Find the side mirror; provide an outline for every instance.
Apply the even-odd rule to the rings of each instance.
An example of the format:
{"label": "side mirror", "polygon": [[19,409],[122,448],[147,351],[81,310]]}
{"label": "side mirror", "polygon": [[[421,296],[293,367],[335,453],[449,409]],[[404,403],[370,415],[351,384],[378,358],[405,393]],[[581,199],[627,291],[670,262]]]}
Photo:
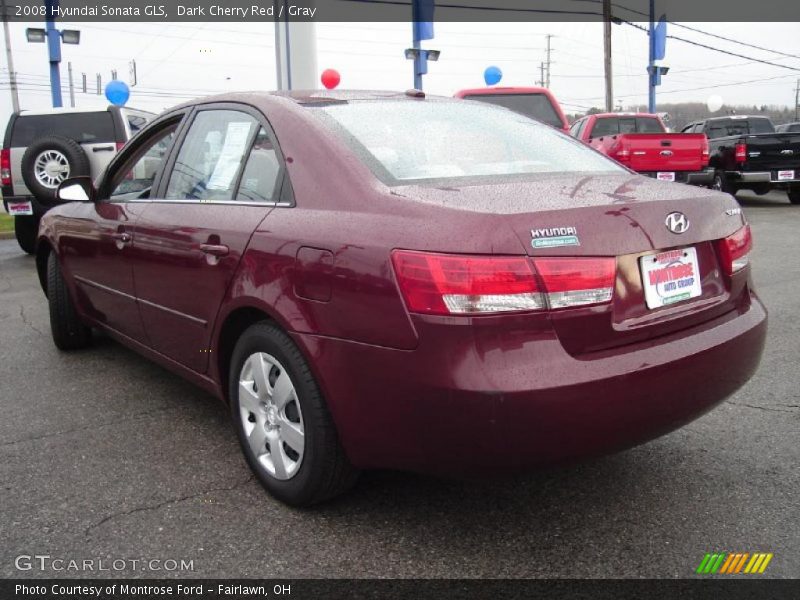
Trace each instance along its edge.
{"label": "side mirror", "polygon": [[96,191],[92,178],[87,176],[80,176],[67,179],[60,184],[56,192],[56,198],[62,202],[94,202],[96,198]]}

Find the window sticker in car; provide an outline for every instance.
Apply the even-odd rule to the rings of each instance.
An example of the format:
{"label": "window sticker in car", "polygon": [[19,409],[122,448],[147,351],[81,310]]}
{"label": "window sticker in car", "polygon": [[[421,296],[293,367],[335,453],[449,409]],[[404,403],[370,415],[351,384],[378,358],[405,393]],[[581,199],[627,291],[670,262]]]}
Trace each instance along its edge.
{"label": "window sticker in car", "polygon": [[226,190],[230,188],[244,155],[252,124],[251,122],[232,122],[228,123],[223,146],[218,157],[216,165],[207,185],[207,189]]}

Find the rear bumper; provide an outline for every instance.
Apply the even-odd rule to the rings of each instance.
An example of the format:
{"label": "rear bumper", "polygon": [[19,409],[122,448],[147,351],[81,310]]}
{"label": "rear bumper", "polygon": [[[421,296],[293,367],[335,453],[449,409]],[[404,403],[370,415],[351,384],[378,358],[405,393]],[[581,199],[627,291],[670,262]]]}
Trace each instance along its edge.
{"label": "rear bumper", "polygon": [[50,207],[48,207],[39,202],[34,196],[6,196],[4,193],[3,198],[3,202],[4,208],[8,213],[9,209],[9,203],[22,202],[30,202],[33,210],[34,216],[38,218],[45,214]]}
{"label": "rear bumper", "polygon": [[757,369],[765,342],[767,319],[766,310],[754,294],[746,306],[702,326],[588,359],[577,359],[567,354],[553,333],[520,331],[499,335],[496,328],[416,321],[421,343],[415,351],[402,351],[295,333],[295,339],[311,357],[347,453],[353,463],[362,468],[393,468],[458,475],[478,476],[518,471],[540,465],[553,464],[627,448],[665,434],[702,415],[743,385]]}
{"label": "rear bumper", "polygon": [[784,187],[792,184],[796,184],[800,183],[800,170],[794,170],[795,176],[793,179],[778,179],[778,171],[760,171],[756,172],[738,171],[726,171],[725,174],[733,183],[752,184],[767,184],[773,187]]}
{"label": "rear bumper", "polygon": [[[713,183],[714,175],[714,171],[710,169],[694,172],[684,171],[678,171],[674,172],[676,182],[690,184],[690,185],[709,186]],[[657,172],[646,172],[641,174],[654,178],[657,178]]]}

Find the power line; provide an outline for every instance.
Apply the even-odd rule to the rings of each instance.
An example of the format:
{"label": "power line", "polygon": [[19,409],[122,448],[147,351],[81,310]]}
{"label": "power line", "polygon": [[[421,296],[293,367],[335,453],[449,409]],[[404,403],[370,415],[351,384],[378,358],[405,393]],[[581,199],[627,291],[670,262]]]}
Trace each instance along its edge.
{"label": "power line", "polygon": [[[765,60],[752,57],[717,48],[691,40],[672,35],[668,35],[665,37],[693,45],[724,54],[745,59],[752,62],[756,62],[797,72],[800,72],[800,68],[790,66],[772,62]],[[621,20],[621,22],[642,31],[648,32],[648,29],[636,23],[624,20]]]}

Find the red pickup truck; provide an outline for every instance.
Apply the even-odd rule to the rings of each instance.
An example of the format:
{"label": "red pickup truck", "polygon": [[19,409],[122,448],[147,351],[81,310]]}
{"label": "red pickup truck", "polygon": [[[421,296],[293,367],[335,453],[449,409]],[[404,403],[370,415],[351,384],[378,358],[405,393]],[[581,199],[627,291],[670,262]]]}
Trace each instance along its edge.
{"label": "red pickup truck", "polygon": [[454,97],[486,102],[504,107],[533,118],[566,132],[569,128],[568,122],[558,102],[549,89],[540,87],[487,87],[485,88],[464,89],[455,93]]}
{"label": "red pickup truck", "polygon": [[704,134],[669,133],[660,118],[656,114],[642,113],[604,113],[586,116],[574,122],[569,130],[570,134],[636,172],[662,180],[709,186],[713,183],[713,170],[709,168],[709,142]]}

